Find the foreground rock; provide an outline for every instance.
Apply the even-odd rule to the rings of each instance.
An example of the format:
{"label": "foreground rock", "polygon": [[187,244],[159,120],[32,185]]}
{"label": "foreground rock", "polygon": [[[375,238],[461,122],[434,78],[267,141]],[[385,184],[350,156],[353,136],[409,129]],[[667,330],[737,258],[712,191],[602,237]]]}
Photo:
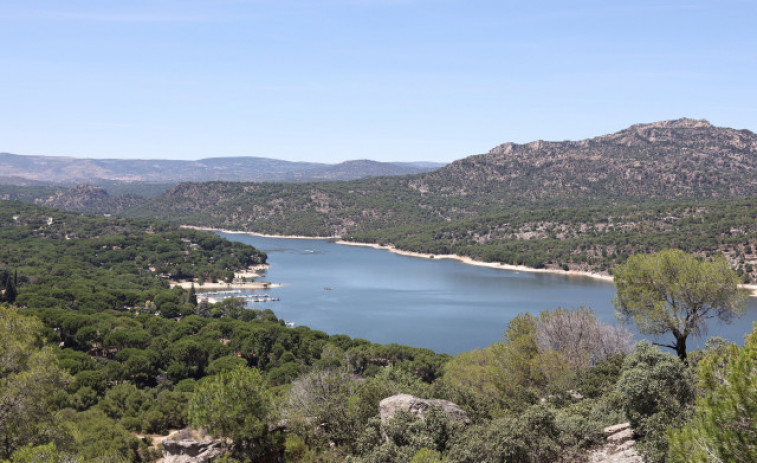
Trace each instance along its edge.
{"label": "foreground rock", "polygon": [[398,410],[403,410],[408,411],[424,420],[431,408],[437,408],[444,412],[448,417],[464,424],[469,424],[470,420],[465,412],[457,405],[449,401],[438,399],[423,399],[407,394],[398,394],[382,400],[379,405],[381,421],[384,422],[394,417]]}
{"label": "foreground rock", "polygon": [[162,463],[205,463],[224,455],[226,450],[226,441],[215,439],[192,430],[184,429],[170,436],[162,442],[163,450],[163,456]]}
{"label": "foreground rock", "polygon": [[592,452],[589,456],[589,463],[643,463],[643,460],[636,450],[633,430],[631,428],[628,422],[604,428],[604,434],[607,440],[607,444],[599,449]]}

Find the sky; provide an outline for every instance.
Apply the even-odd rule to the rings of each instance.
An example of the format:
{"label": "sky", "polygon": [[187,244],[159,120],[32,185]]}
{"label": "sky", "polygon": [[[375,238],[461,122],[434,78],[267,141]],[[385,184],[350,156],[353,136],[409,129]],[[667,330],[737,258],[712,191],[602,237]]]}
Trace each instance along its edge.
{"label": "sky", "polygon": [[363,0],[0,0],[0,152],[97,158],[192,159],[220,156],[259,156],[298,161],[338,162],[351,159],[390,161],[449,161],[484,152],[501,143],[588,138],[620,130],[632,124],[684,117],[704,118],[716,125],[757,131],[757,0],[589,0],[533,1]]}

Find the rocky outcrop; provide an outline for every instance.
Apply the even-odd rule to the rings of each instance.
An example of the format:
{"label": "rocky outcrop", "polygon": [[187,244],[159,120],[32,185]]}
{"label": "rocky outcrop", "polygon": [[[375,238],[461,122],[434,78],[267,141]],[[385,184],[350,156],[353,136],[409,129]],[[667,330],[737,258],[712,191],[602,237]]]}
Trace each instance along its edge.
{"label": "rocky outcrop", "polygon": [[224,455],[226,450],[226,442],[223,440],[216,439],[188,430],[183,430],[162,441],[163,451],[163,456],[162,463],[205,463]]}
{"label": "rocky outcrop", "polygon": [[457,405],[449,401],[438,399],[423,399],[407,394],[399,394],[384,399],[380,402],[379,407],[381,421],[384,422],[394,417],[397,412],[401,410],[409,411],[420,418],[424,420],[430,409],[437,408],[444,412],[448,417],[464,424],[469,424],[470,420],[466,413]]}
{"label": "rocky outcrop", "polygon": [[592,452],[589,456],[589,463],[643,463],[643,460],[636,450],[635,446],[634,433],[629,423],[624,423],[608,427],[603,430],[607,441],[606,445]]}

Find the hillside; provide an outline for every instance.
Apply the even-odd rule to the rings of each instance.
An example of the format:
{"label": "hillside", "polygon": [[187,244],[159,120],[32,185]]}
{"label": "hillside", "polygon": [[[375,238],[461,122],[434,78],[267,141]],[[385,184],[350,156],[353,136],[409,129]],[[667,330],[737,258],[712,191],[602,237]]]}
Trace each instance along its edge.
{"label": "hillside", "polygon": [[257,157],[224,157],[208,158],[195,161],[158,160],[93,159],[45,156],[30,156],[0,153],[0,168],[7,183],[19,185],[38,184],[74,185],[78,183],[138,182],[159,183],[176,183],[184,181],[265,181],[294,182],[355,179],[373,176],[403,175],[429,171],[442,166],[442,163],[392,163],[361,160],[332,164],[287,161]]}
{"label": "hillside", "polygon": [[[718,341],[706,350],[691,352],[689,365],[645,342],[631,347],[631,332],[597,320],[589,308],[516,315],[508,324],[501,342],[451,358],[423,349],[331,335],[302,326],[290,328],[270,310],[246,310],[242,301],[232,297],[216,304],[198,299],[193,289],[169,288],[168,279],[231,280],[236,270],[263,263],[267,255],[250,246],[207,233],[155,222],[91,216],[0,200],[0,336],[10,348],[3,362],[0,395],[7,398],[0,426],[0,458],[23,461],[93,461],[106,454],[114,461],[152,462],[162,456],[154,444],[170,430],[192,427],[206,429],[216,437],[202,441],[243,461],[281,461],[339,461],[363,463],[399,461],[495,462],[510,454],[522,462],[585,461],[606,442],[615,459],[621,441],[606,430],[625,429],[626,440],[634,437],[627,421],[643,432],[633,444],[648,461],[664,461],[670,443],[672,461],[686,461],[685,440],[668,431],[672,426],[694,426],[719,404],[694,400],[709,393],[707,385],[694,379],[693,368],[704,378],[716,366],[732,384],[752,384],[754,374],[739,381],[737,366],[754,357],[754,332],[741,348]],[[755,200],[730,198],[591,207],[525,209],[513,207],[507,213],[448,222],[418,215],[415,223],[398,224],[396,240],[421,238],[408,246],[459,241],[464,249],[495,250],[513,241],[546,240],[588,252],[601,234],[641,251],[678,240],[701,250],[711,244],[729,249],[750,263],[755,257],[757,214]],[[267,196],[277,184],[184,184],[197,199],[210,191]],[[407,188],[407,196],[375,195],[373,205],[409,218],[420,192]],[[357,192],[364,202],[373,191],[350,182],[325,184],[353,211]],[[79,196],[107,202],[107,194],[93,187],[79,187]],[[290,197],[266,199],[292,204],[312,186],[299,184]],[[163,449],[174,449],[176,440],[197,434],[188,428],[163,441]],[[743,413],[725,423],[734,428],[745,420]],[[230,196],[228,203],[242,210],[244,205]],[[751,428],[736,436],[747,443]],[[197,440],[182,443],[197,449]],[[664,399],[667,409],[655,404]]]}
{"label": "hillside", "polygon": [[142,203],[145,199],[138,195],[131,193],[115,196],[110,195],[104,188],[90,185],[80,185],[67,189],[61,189],[46,197],[42,196],[38,197],[33,200],[35,204],[69,210],[73,210],[94,213],[116,213],[121,212],[126,209],[135,207]]}
{"label": "hillside", "polygon": [[596,271],[604,273],[632,253],[651,251],[675,245],[700,254],[725,252],[747,281],[756,278],[757,259],[751,250],[757,243],[751,211],[757,192],[757,135],[751,132],[713,126],[705,121],[683,119],[631,126],[617,133],[580,141],[548,142],[538,141],[522,145],[505,143],[484,154],[465,158],[433,172],[409,176],[373,178],[354,181],[294,184],[213,182],[180,184],[144,205],[125,211],[131,217],[159,217],[172,222],[266,233],[317,236],[342,236],[350,240],[394,245],[405,250],[466,255],[483,260],[540,267]]}
{"label": "hillside", "polygon": [[638,124],[614,134],[581,141],[550,142],[538,141],[522,145],[508,143],[496,147],[486,154],[461,159],[433,172],[403,177],[365,179],[360,181],[295,185],[275,184],[258,185],[221,183],[180,185],[166,192],[135,215],[156,214],[160,217],[206,225],[225,226],[249,230],[285,233],[302,220],[307,220],[311,235],[336,235],[398,224],[441,222],[497,213],[508,207],[541,204],[572,206],[578,203],[740,197],[757,195],[757,135],[749,131],[715,127],[705,121],[680,119],[649,124]]}
{"label": "hillside", "polygon": [[[757,135],[749,131],[715,127],[705,120],[683,119],[635,125],[616,133],[579,141],[548,142],[539,140],[526,144],[505,143],[494,148],[488,153],[459,160],[437,171],[420,177],[408,185],[418,190],[460,196],[482,194],[498,201],[519,198],[528,200],[572,197],[598,199],[659,199],[746,196],[757,194]],[[491,196],[495,191],[504,194],[499,199]]]}

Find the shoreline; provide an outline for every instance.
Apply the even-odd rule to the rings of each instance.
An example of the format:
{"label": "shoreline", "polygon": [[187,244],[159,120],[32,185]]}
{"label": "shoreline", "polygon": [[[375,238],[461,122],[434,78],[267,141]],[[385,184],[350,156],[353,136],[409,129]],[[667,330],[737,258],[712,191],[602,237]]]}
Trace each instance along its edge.
{"label": "shoreline", "polygon": [[196,290],[240,289],[251,289],[255,290],[275,288],[282,286],[278,283],[262,282],[246,281],[247,278],[253,279],[262,277],[259,271],[269,269],[269,264],[259,264],[243,270],[239,270],[234,273],[235,282],[230,283],[222,282],[206,282],[201,286],[196,280],[190,281],[178,281],[170,280],[168,285],[172,288],[179,286],[184,289],[190,289],[193,285]]}
{"label": "shoreline", "polygon": [[[324,237],[314,237],[295,235],[271,235],[252,232],[237,231],[208,227],[200,227],[185,225],[179,227],[199,230],[221,232],[233,234],[247,234],[260,237],[271,238],[323,240],[335,239],[336,244],[351,246],[367,247],[379,250],[385,250],[403,256],[432,259],[447,259],[456,260],[464,264],[511,271],[550,274],[572,277],[592,278],[607,283],[613,283],[613,276],[598,273],[574,270],[548,269],[540,269],[524,266],[479,261],[469,257],[451,254],[439,255],[408,251],[398,249],[392,245],[381,245],[373,243],[366,243],[347,241],[338,236]],[[749,297],[757,297],[757,284],[742,284],[738,286],[747,291]]]}
{"label": "shoreline", "polygon": [[252,289],[256,290],[269,289],[281,287],[281,284],[275,283],[267,283],[247,282],[235,283],[215,282],[217,283],[210,282],[206,282],[202,285],[200,285],[196,282],[184,281],[182,282],[170,282],[169,287],[173,288],[178,286],[184,289],[190,289],[193,284],[196,291],[207,290],[230,289]]}
{"label": "shoreline", "polygon": [[266,238],[296,239],[309,240],[321,240],[340,239],[340,236],[318,237],[300,235],[276,235],[245,231],[241,231],[209,227],[202,227],[186,225],[181,225],[178,227],[183,228],[204,231],[222,232],[230,234],[246,234]]}
{"label": "shoreline", "polygon": [[373,243],[362,243],[339,240],[335,243],[343,245],[365,247],[381,250],[385,250],[395,254],[412,257],[431,259],[446,259],[455,260],[468,265],[504,270],[520,272],[540,273],[560,275],[570,277],[580,277],[596,279],[608,283],[613,283],[613,276],[598,273],[574,270],[548,269],[539,269],[525,266],[479,261],[467,256],[463,256],[452,254],[430,254],[411,251],[407,251],[398,249],[392,245],[381,245]]}

